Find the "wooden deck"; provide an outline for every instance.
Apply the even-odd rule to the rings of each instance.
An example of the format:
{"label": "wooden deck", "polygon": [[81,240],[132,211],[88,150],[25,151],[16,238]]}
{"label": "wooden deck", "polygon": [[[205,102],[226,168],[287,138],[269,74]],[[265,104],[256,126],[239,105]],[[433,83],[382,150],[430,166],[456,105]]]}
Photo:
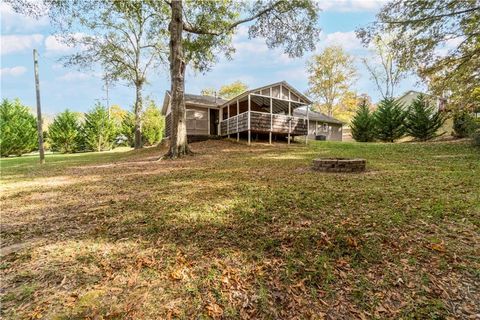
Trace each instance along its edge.
{"label": "wooden deck", "polygon": [[220,124],[220,134],[221,136],[232,134],[239,132],[245,132],[249,130],[252,132],[267,133],[282,134],[294,136],[299,135],[307,135],[307,119],[285,115],[267,113],[251,111],[247,111],[224,120]]}

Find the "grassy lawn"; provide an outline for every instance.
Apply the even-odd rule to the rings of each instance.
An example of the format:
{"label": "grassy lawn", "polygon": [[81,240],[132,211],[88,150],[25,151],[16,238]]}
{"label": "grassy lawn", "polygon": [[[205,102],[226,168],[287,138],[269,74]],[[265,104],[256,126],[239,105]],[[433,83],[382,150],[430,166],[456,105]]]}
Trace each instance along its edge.
{"label": "grassy lawn", "polygon": [[[313,142],[308,147],[258,144],[251,147],[227,141],[208,141],[192,144],[196,156],[177,161],[155,161],[166,151],[158,147],[135,151],[48,156],[45,167],[38,167],[36,157],[2,159],[1,201],[2,205],[1,317],[5,319],[41,318],[48,319],[138,319],[191,318],[322,319],[445,319],[467,318],[480,313],[480,154],[467,143],[436,143],[372,144]],[[361,174],[322,173],[310,171],[311,160],[317,156],[362,157],[367,159],[368,172]]]}

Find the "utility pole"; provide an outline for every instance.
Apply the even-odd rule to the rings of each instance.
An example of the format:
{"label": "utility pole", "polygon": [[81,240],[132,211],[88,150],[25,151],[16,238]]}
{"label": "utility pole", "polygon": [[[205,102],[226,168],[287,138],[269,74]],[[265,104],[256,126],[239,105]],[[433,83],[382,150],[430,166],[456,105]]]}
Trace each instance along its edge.
{"label": "utility pole", "polygon": [[106,98],[106,102],[108,111],[108,116],[110,120],[110,111],[109,94],[109,86],[108,77],[106,74],[104,79],[105,81]]}
{"label": "utility pole", "polygon": [[41,111],[40,92],[39,76],[38,65],[38,54],[36,49],[33,49],[34,67],[35,82],[36,90],[37,117],[37,128],[39,148],[40,164],[44,164],[45,162],[43,135],[42,124],[43,124]]}

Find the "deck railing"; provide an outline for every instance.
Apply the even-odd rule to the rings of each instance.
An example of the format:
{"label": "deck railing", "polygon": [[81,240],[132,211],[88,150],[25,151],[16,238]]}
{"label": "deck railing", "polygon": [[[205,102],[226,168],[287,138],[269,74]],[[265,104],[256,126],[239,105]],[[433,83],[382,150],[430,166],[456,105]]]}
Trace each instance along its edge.
{"label": "deck railing", "polygon": [[269,133],[269,132],[281,134],[306,135],[307,131],[307,119],[303,118],[285,115],[253,111],[247,111],[224,120],[220,122],[220,135],[224,135],[235,134],[233,133],[248,131]]}

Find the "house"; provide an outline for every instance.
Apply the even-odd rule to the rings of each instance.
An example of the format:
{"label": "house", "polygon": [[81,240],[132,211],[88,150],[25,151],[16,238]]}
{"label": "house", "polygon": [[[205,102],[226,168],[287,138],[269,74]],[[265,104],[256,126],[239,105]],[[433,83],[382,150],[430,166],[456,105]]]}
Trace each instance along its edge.
{"label": "house", "polygon": [[403,104],[405,108],[408,108],[414,100],[416,100],[420,95],[424,95],[432,106],[435,106],[438,111],[446,111],[446,109],[447,99],[433,95],[428,94],[412,90],[409,90],[404,94],[398,98],[397,97],[397,102],[399,102]]}
{"label": "house", "polygon": [[[342,123],[334,118],[328,117],[320,113],[310,111],[308,107],[312,102],[309,98],[284,81],[247,91],[227,101],[216,97],[199,95],[185,94],[185,100],[187,124],[187,134],[190,138],[216,136],[241,138],[240,136],[247,138],[249,144],[253,138],[260,136],[268,137],[269,141],[279,138],[286,138],[289,143],[295,137],[314,138],[318,135],[323,135],[328,140],[341,140],[342,134],[341,129]],[[166,116],[166,129],[165,136],[169,138],[171,127],[171,113],[170,94],[167,90],[163,103],[162,114]]]}

